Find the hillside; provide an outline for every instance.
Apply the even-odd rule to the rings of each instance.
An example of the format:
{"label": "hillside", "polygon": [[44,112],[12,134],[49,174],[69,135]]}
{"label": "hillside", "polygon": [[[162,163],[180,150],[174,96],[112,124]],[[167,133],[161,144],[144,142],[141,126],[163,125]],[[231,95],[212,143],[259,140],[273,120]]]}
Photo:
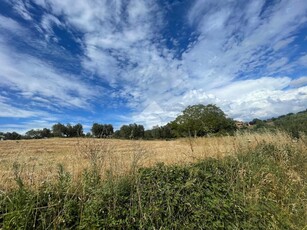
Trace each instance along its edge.
{"label": "hillside", "polygon": [[302,111],[295,114],[289,113],[291,114],[284,115],[279,117],[275,119],[273,119],[273,122],[276,127],[286,130],[286,131],[291,133],[294,137],[298,137],[300,136],[300,132],[305,132],[303,133],[307,134],[307,110],[303,111]]}
{"label": "hillside", "polygon": [[307,135],[307,110],[296,113],[290,113],[286,115],[282,115],[276,118],[274,117],[266,120],[254,119],[251,122],[247,123],[240,123],[241,127],[237,127],[240,128],[248,128],[255,131],[266,129],[274,131],[274,130],[279,129],[285,131],[295,138],[299,138],[303,133]]}

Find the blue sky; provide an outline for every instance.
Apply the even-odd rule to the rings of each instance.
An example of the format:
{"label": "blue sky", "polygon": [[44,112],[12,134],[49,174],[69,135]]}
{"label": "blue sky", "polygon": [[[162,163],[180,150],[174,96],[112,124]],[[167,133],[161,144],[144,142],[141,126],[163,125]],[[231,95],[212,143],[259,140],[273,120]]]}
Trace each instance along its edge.
{"label": "blue sky", "polygon": [[150,128],[154,125],[162,125],[175,118],[186,106],[200,103],[205,104],[213,103],[220,107],[228,116],[235,119],[248,121],[254,118],[268,118],[307,109],[307,0],[255,0],[251,1],[239,0],[62,0],[0,0],[0,131],[15,131],[24,132],[33,128],[49,128],[57,122],[74,124],[81,122],[87,131],[94,122],[103,123],[112,123],[117,129],[123,124],[136,122]]}

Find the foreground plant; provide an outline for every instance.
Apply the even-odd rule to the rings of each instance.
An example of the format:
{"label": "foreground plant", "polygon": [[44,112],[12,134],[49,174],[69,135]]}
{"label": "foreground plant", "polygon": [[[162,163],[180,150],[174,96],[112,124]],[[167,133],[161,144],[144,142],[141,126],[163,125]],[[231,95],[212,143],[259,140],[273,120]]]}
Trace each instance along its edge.
{"label": "foreground plant", "polygon": [[[259,143],[255,149],[244,151],[235,156],[231,156],[219,159],[205,159],[192,164],[179,166],[167,166],[163,164],[159,164],[154,167],[138,169],[133,166],[130,174],[123,176],[114,176],[113,172],[109,171],[102,177],[96,164],[92,164],[83,174],[79,181],[75,182],[71,180],[71,175],[65,171],[63,167],[59,166],[57,182],[44,184],[38,189],[33,189],[24,185],[18,173],[18,166],[16,166],[16,180],[18,184],[18,189],[0,194],[0,228],[5,229],[133,229],[305,229],[306,223],[307,205],[306,207],[307,191],[306,181],[307,175],[307,159],[306,148],[298,149],[290,145],[276,145],[268,143]],[[141,152],[135,156],[135,161],[140,158]]]}

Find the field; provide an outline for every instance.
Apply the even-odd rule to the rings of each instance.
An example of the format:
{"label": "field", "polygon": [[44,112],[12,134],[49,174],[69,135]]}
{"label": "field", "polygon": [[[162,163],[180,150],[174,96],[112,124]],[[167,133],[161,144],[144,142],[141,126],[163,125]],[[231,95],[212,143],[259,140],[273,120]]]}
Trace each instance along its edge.
{"label": "field", "polygon": [[238,133],[234,136],[181,139],[166,141],[135,141],[104,139],[50,139],[0,142],[0,175],[1,179],[0,198],[0,229],[307,229],[307,203],[307,142],[306,135],[295,141],[284,132]]}
{"label": "field", "polygon": [[149,141],[136,141],[107,139],[57,138],[34,140],[6,141],[0,142],[0,180],[2,181],[0,189],[4,190],[15,185],[14,178],[17,172],[27,185],[36,186],[44,182],[52,181],[58,174],[59,163],[77,180],[85,169],[94,161],[100,165],[100,172],[102,176],[108,171],[118,175],[127,174],[141,166],[149,167],[161,162],[167,165],[178,164],[184,164],[209,157],[218,158],[222,158],[229,155],[234,155],[238,152],[253,150],[260,143],[271,143],[275,145],[281,146],[285,144],[290,144],[301,149],[305,147],[304,138],[298,142],[294,142],[289,136],[281,132],[275,133],[263,133],[259,134],[243,133],[233,136],[215,137],[191,139],[180,139],[168,141],[163,140]]}

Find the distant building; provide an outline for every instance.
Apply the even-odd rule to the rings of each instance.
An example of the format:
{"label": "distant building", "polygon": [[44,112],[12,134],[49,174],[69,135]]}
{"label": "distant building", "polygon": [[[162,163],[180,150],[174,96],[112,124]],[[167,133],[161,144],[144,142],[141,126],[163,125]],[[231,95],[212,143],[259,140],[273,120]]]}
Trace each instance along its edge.
{"label": "distant building", "polygon": [[5,136],[1,135],[0,136],[0,141],[3,141],[5,138]]}

